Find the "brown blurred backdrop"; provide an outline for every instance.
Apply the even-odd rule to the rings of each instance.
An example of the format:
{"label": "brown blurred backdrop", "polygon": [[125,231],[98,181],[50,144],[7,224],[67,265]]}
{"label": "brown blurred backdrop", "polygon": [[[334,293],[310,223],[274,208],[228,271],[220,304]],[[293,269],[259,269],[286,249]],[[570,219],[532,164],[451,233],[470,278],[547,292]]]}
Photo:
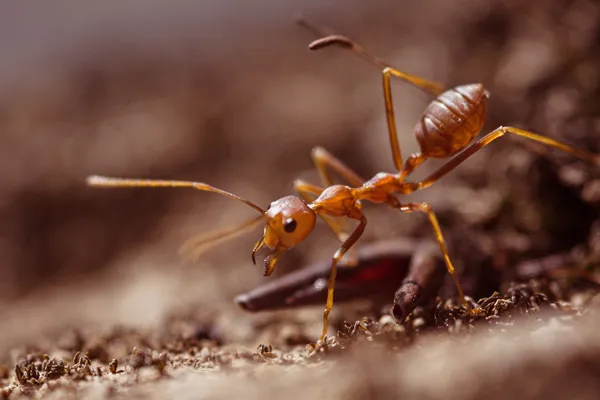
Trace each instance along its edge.
{"label": "brown blurred backdrop", "polygon": [[[245,219],[253,212],[239,204],[215,195],[185,190],[103,190],[86,188],[85,177],[90,174],[206,181],[263,205],[293,191],[292,180],[298,176],[318,183],[310,158],[310,148],[320,144],[366,177],[393,167],[387,137],[379,70],[338,49],[310,53],[306,46],[315,37],[293,23],[297,13],[355,39],[370,51],[405,71],[452,85],[482,81],[492,93],[486,132],[500,125],[518,125],[596,151],[600,150],[600,7],[594,0],[520,1],[490,2],[481,0],[400,2],[386,1],[215,1],[106,1],[86,2],[62,0],[51,2],[3,2],[0,8],[0,299],[3,330],[20,323],[34,329],[47,323],[59,325],[73,317],[139,323],[155,322],[173,305],[194,301],[210,310],[234,309],[232,296],[263,282],[262,269],[251,264],[250,251],[260,229],[210,252],[191,268],[184,268],[176,250],[188,237]],[[585,240],[597,213],[598,185],[590,168],[568,158],[516,140],[502,139],[417,198],[428,200],[441,216],[446,232],[482,231],[481,246],[491,254],[499,254],[498,269],[510,266],[511,261],[567,249]],[[397,82],[394,95],[404,155],[418,150],[411,131],[430,97],[411,87]],[[418,216],[393,215],[393,211],[367,207],[371,223],[362,243],[391,235],[429,235],[428,225]],[[334,253],[336,242],[323,226],[311,238],[281,261],[279,273]],[[441,164],[435,160],[416,175],[420,176]]]}

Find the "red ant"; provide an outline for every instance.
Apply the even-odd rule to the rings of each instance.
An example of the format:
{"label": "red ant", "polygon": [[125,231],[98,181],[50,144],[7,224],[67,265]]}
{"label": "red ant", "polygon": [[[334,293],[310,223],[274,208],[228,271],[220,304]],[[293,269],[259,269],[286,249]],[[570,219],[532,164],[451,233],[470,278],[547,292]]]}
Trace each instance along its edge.
{"label": "red ant", "polygon": [[[315,50],[334,45],[347,49],[374,65],[382,69],[384,96],[389,136],[396,173],[380,173],[365,181],[341,161],[320,147],[314,148],[311,155],[321,177],[323,188],[297,179],[294,186],[300,197],[292,195],[273,201],[266,211],[246,199],[204,183],[183,181],[126,179],[92,176],[87,179],[88,185],[99,187],[186,187],[220,194],[242,202],[256,210],[260,215],[238,226],[192,240],[186,247],[196,255],[210,247],[240,234],[264,221],[264,233],[252,250],[253,263],[257,252],[263,245],[271,249],[264,261],[264,276],[271,275],[280,256],[303,241],[313,230],[317,215],[323,218],[342,243],[333,256],[328,282],[327,297],[323,318],[323,327],[319,343],[324,343],[327,334],[329,314],[333,306],[337,267],[343,257],[361,237],[368,222],[362,211],[362,201],[385,204],[404,213],[420,212],[427,216],[441,251],[448,272],[454,280],[462,303],[470,315],[477,315],[479,311],[467,302],[451,261],[437,217],[428,204],[421,202],[402,203],[396,196],[409,194],[428,187],[451,171],[479,150],[508,133],[548,145],[593,163],[599,163],[599,156],[523,129],[501,126],[467,147],[479,133],[484,123],[489,94],[481,83],[466,84],[449,89],[438,83],[405,73],[372,56],[356,43],[344,36],[330,35],[310,43],[309,49]],[[391,90],[391,77],[399,78],[435,96],[414,128],[414,132],[422,152],[413,154],[404,161],[397,136]],[[458,155],[422,181],[407,182],[406,178],[423,162],[431,158],[447,158]],[[337,217],[345,217],[358,221],[358,226],[349,234]],[[330,169],[346,180],[348,185],[333,184]],[[302,21],[303,25],[320,34],[319,30]]]}

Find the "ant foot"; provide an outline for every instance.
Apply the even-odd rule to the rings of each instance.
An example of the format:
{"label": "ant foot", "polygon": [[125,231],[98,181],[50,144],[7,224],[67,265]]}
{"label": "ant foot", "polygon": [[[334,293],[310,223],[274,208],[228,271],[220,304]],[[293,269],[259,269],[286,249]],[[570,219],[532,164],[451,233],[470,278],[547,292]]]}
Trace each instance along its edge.
{"label": "ant foot", "polygon": [[316,343],[311,343],[306,346],[306,351],[308,352],[309,356],[328,349],[329,341],[327,337],[325,336],[317,341]]}
{"label": "ant foot", "polygon": [[475,308],[470,307],[469,306],[468,311],[469,316],[474,318],[479,317],[485,315],[485,313],[483,309],[479,307],[475,307]]}
{"label": "ant foot", "polygon": [[306,346],[306,351],[310,354],[316,353],[317,352],[321,349],[323,348],[323,342],[320,340],[315,343],[311,343],[307,345]]}

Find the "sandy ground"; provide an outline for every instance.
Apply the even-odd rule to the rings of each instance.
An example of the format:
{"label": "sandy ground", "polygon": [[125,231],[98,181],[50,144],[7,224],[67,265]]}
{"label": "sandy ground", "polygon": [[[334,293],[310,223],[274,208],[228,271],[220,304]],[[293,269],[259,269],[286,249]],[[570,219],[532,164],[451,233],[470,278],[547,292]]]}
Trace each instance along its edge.
{"label": "sandy ground", "polygon": [[[307,355],[304,346],[319,335],[322,306],[249,315],[231,302],[234,297],[265,282],[261,266],[252,266],[249,253],[260,232],[252,232],[210,252],[190,266],[176,252],[187,238],[244,220],[251,212],[240,205],[216,196],[173,190],[98,190],[85,187],[88,174],[202,180],[239,194],[263,206],[293,190],[291,183],[296,177],[319,182],[309,156],[311,148],[321,144],[365,177],[392,169],[379,71],[340,50],[310,53],[305,47],[315,37],[293,24],[298,11],[359,41],[370,51],[409,72],[452,85],[481,81],[492,92],[485,133],[501,125],[518,125],[600,153],[600,8],[594,1],[510,1],[495,5],[476,0],[456,4],[435,0],[399,7],[395,2],[305,2],[299,10],[296,3],[261,0],[250,3],[173,1],[95,2],[93,6],[61,0],[51,6],[9,2],[0,6],[0,377],[3,397],[74,398],[136,397],[229,398],[233,396],[319,398],[534,398],[597,397],[597,267],[600,263],[599,174],[597,168],[524,141],[506,139],[481,152],[417,198],[429,202],[438,215],[466,291],[489,308],[487,315],[473,322],[454,309],[452,290],[441,291],[436,307],[417,310],[403,326],[389,319],[390,302],[377,310],[363,304],[335,305],[332,328],[337,335],[328,352]],[[369,226],[360,244],[396,237],[431,240],[426,219],[392,214],[388,209],[368,206]],[[430,98],[415,88],[393,84],[399,135],[405,155],[419,150],[411,131]],[[272,279],[332,255],[338,243],[321,224],[311,238],[283,258]],[[431,160],[416,173],[419,178],[439,167],[444,160]]]}
{"label": "sandy ground", "polygon": [[[480,302],[486,316],[473,321],[457,308],[440,302],[433,308],[417,309],[407,323],[399,325],[389,316],[382,316],[379,321],[367,319],[345,324],[325,348],[317,352],[309,351],[303,346],[290,344],[298,325],[280,319],[271,323],[288,342],[275,347],[264,345],[251,349],[227,340],[208,325],[198,327],[198,320],[185,313],[171,316],[162,326],[149,329],[103,328],[92,325],[64,331],[53,337],[37,338],[37,348],[13,348],[12,355],[16,361],[14,370],[5,365],[2,393],[9,398],[21,395],[41,396],[45,398],[103,398],[107,397],[182,398],[269,398],[273,397],[310,398],[458,398],[462,399],[519,397],[524,398],[564,398],[575,393],[578,398],[595,398],[598,391],[598,341],[595,328],[598,322],[598,297],[594,291],[583,291],[574,296],[572,302],[550,302],[533,283],[510,288],[506,296],[496,295]],[[232,324],[239,329],[240,322]]]}

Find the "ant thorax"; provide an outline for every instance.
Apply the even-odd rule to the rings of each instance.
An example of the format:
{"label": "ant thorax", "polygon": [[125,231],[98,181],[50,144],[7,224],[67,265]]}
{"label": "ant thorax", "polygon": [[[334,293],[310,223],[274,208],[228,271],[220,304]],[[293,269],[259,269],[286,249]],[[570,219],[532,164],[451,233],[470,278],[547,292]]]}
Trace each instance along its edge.
{"label": "ant thorax", "polygon": [[358,212],[360,215],[360,211],[357,207],[356,200],[352,188],[342,185],[333,185],[323,190],[323,191],[319,197],[310,205],[313,211],[335,217],[342,217],[347,216],[351,218]]}
{"label": "ant thorax", "polygon": [[354,195],[357,200],[366,200],[375,203],[389,203],[392,197],[392,194],[398,191],[400,187],[400,180],[398,175],[389,173],[382,172],[377,174],[368,181],[364,183],[362,187],[354,189]]}

